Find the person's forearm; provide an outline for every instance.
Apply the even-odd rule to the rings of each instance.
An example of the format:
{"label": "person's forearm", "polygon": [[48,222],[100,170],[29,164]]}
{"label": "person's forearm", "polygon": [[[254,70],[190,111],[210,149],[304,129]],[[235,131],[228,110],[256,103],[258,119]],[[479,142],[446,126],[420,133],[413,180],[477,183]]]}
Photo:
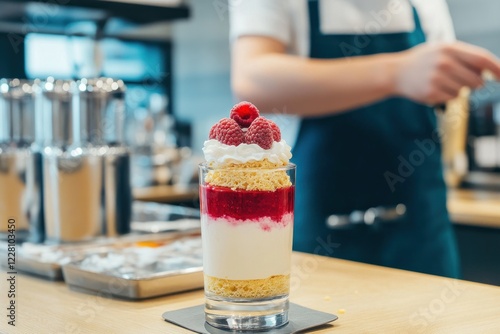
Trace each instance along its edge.
{"label": "person's forearm", "polygon": [[252,101],[261,109],[268,112],[275,110],[284,111],[306,117],[311,116],[319,116],[348,110],[375,102],[388,97],[394,93],[392,76],[393,56],[389,54],[383,54],[345,59],[328,60],[303,58],[276,53],[255,57],[236,67],[233,71],[233,90],[239,99]]}

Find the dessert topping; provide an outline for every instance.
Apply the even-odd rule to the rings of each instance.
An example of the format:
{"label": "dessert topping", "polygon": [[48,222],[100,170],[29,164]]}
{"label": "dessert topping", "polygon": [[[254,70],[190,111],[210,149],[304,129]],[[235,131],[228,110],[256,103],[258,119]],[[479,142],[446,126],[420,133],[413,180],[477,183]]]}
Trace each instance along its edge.
{"label": "dessert topping", "polygon": [[240,126],[245,128],[249,127],[252,122],[259,116],[259,112],[257,108],[253,104],[249,102],[244,101],[237,104],[231,109],[230,114],[230,118],[236,121]]}
{"label": "dessert topping", "polygon": [[262,117],[258,117],[253,121],[248,129],[245,134],[245,142],[248,144],[255,144],[259,145],[262,149],[270,149],[273,144],[273,131],[271,126],[267,119]]}
{"label": "dessert topping", "polygon": [[209,139],[215,139],[224,144],[229,145],[237,146],[240,144],[245,142],[245,135],[243,131],[235,120],[228,118],[223,118],[211,128],[209,135]]}
{"label": "dessert topping", "polygon": [[230,118],[223,118],[210,129],[209,139],[218,141],[219,143],[231,146],[238,146],[241,144],[257,144],[261,149],[270,150],[273,146],[274,142],[281,143],[281,133],[279,127],[272,121],[260,116],[257,108],[252,104],[248,102],[241,102],[233,107],[230,113]]}
{"label": "dessert topping", "polygon": [[277,142],[281,141],[281,132],[277,124],[270,120],[267,120],[269,124],[270,125],[273,132],[273,140]]}

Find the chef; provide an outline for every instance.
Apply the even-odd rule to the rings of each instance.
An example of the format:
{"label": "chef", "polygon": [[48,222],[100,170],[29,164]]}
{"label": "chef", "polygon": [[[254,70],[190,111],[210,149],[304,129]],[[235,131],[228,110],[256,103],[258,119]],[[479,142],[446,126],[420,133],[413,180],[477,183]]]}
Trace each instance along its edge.
{"label": "chef", "polygon": [[452,23],[445,0],[231,0],[232,84],[233,90],[238,99],[252,101],[260,109],[271,113],[282,128],[286,139],[293,147],[293,160],[297,165],[294,250],[451,277],[459,277],[459,262],[456,242],[446,207],[446,193],[441,160],[441,141],[443,137],[437,127],[435,106],[454,98],[462,87],[478,88],[483,84],[482,73],[487,70],[500,77],[500,64],[494,56],[482,48],[455,41]]}

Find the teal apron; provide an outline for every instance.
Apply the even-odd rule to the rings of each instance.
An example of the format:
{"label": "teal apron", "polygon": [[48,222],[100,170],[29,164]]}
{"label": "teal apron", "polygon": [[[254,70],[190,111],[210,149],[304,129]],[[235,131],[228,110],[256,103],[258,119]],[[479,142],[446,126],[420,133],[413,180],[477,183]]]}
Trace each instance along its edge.
{"label": "teal apron", "polygon": [[[455,239],[446,208],[446,187],[442,176],[441,148],[437,132],[436,116],[432,108],[401,98],[391,98],[355,110],[331,116],[303,119],[293,153],[293,161],[298,165],[294,241],[294,250],[427,273],[452,277],[460,275]],[[320,31],[319,6],[318,1],[309,1],[310,41],[310,58],[328,59],[403,51],[426,41],[417,12],[414,8],[415,30],[410,32],[363,35],[325,35]],[[406,206],[406,214],[395,222],[382,222],[376,225],[358,224],[342,230],[334,230],[327,227],[327,220],[334,215],[347,215],[357,210],[362,212],[375,207],[395,207],[399,204]]]}

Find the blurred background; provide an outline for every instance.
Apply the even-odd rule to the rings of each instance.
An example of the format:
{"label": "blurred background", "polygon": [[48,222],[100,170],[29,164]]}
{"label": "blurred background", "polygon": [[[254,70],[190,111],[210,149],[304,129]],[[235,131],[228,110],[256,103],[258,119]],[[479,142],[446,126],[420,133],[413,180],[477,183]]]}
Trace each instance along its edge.
{"label": "blurred background", "polygon": [[[137,24],[136,14],[128,13],[133,19],[123,18],[122,11],[118,10],[117,18],[105,13],[107,3],[102,1],[87,1],[102,9],[90,9],[85,12],[71,8],[58,9],[52,4],[45,7],[42,2],[16,1],[2,1],[2,10],[0,14],[1,47],[4,52],[0,66],[0,77],[21,77],[34,78],[52,76],[61,78],[91,76],[96,74],[123,79],[129,88],[127,107],[136,118],[144,117],[145,110],[154,113],[162,109],[176,120],[175,138],[167,138],[192,147],[199,154],[211,124],[223,117],[234,102],[230,89],[229,18],[228,9],[238,1],[216,0],[211,1],[193,0],[186,2],[165,0],[156,2],[189,7],[189,12],[170,13],[172,21],[166,23],[162,17],[142,17]],[[495,14],[500,10],[500,3],[492,0],[448,0],[449,5],[458,39],[487,48],[496,55],[500,55],[500,46],[498,39],[500,24]],[[99,51],[102,64],[94,64],[93,37],[99,37]],[[493,99],[498,95],[492,94],[487,97]],[[148,1],[135,1],[146,5]],[[69,1],[58,1],[62,4]],[[106,36],[120,36],[115,38]]]}
{"label": "blurred background", "polygon": [[[132,182],[135,198],[197,207],[196,164],[201,158],[201,149],[211,125],[226,115],[235,101],[230,90],[229,8],[238,1],[209,0],[86,1],[82,0],[34,1],[0,1],[0,78],[36,78],[75,79],[86,77],[106,76],[123,80],[127,87],[125,142],[132,150]],[[500,268],[495,257],[500,251],[500,85],[492,80],[482,90],[465,94],[449,106],[451,115],[466,113],[463,135],[457,136],[444,150],[450,188],[449,208],[458,236],[465,279],[500,285]],[[458,39],[481,46],[500,56],[500,21],[498,17],[500,2],[495,0],[448,0]],[[446,115],[442,122],[446,127]]]}

